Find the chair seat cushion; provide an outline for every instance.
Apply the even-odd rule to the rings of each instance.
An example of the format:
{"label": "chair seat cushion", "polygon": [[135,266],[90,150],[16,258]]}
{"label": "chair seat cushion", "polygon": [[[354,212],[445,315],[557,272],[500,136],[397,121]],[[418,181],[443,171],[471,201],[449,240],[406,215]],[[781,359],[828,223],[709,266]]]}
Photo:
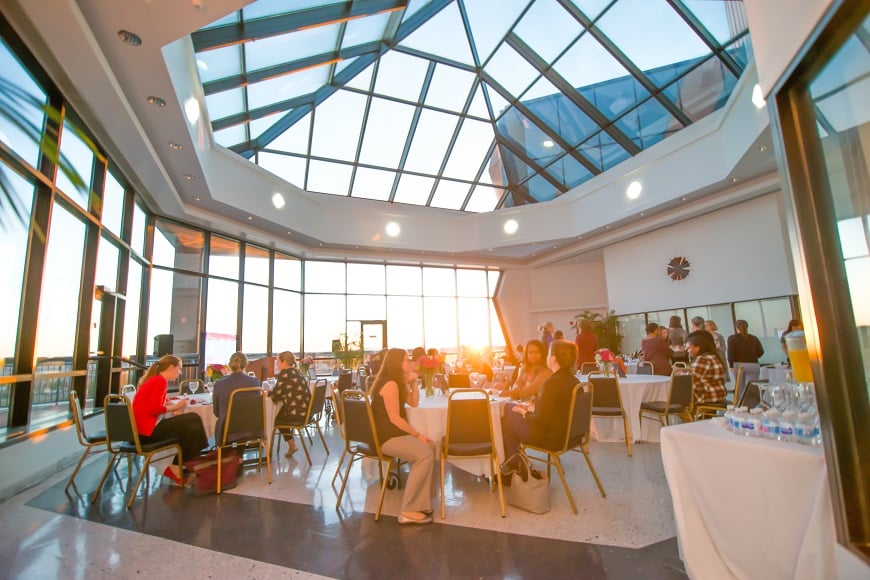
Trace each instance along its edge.
{"label": "chair seat cushion", "polygon": [[488,442],[478,442],[474,443],[455,443],[449,445],[449,456],[468,456],[487,455],[492,453],[492,445]]}
{"label": "chair seat cushion", "polygon": [[86,441],[91,444],[97,443],[106,442],[106,431],[97,431],[85,437]]}
{"label": "chair seat cushion", "polygon": [[370,456],[377,456],[377,453],[375,449],[366,444],[358,443],[353,446],[351,450],[353,453]]}
{"label": "chair seat cushion", "polygon": [[[649,401],[641,404],[641,409],[653,411],[659,413],[664,413],[667,406],[667,401]],[[668,413],[680,413],[686,410],[687,406],[674,403],[667,410]]]}
{"label": "chair seat cushion", "polygon": [[[150,452],[179,443],[178,438],[173,438],[165,440],[149,443],[140,443],[140,446],[143,452]],[[132,442],[125,442],[118,445],[118,449],[123,453],[137,453],[136,445]]]}
{"label": "chair seat cushion", "polygon": [[592,407],[592,416],[619,416],[623,415],[622,409],[618,407]]}

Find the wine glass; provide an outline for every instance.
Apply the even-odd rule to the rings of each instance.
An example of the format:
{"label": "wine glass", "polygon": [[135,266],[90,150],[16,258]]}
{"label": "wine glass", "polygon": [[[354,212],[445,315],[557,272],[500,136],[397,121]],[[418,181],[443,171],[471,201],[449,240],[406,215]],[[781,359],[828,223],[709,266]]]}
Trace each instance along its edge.
{"label": "wine glass", "polygon": [[213,390],[214,384],[213,382],[207,382],[205,385],[205,389],[208,394],[212,394]]}
{"label": "wine glass", "polygon": [[191,381],[189,384],[190,393],[195,395],[199,390],[200,385],[199,381]]}

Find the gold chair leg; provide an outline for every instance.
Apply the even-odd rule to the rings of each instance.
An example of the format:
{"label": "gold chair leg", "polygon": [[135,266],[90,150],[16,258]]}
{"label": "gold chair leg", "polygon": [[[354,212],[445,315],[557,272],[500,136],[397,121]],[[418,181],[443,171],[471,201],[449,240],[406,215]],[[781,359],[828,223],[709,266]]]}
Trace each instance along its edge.
{"label": "gold chair leg", "polygon": [[219,445],[217,448],[217,465],[216,488],[216,494],[221,494],[222,478],[222,452],[223,448]]}
{"label": "gold chair leg", "polygon": [[445,494],[445,462],[444,451],[442,448],[440,455],[440,491],[441,497],[440,501],[441,505],[441,515],[442,519],[446,519]]}
{"label": "gold chair leg", "polygon": [[[381,488],[380,493],[379,500],[375,517],[375,521],[378,521],[380,516],[382,505],[384,500],[388,482],[388,478],[384,478],[381,484]],[[393,463],[396,461],[395,458],[390,458],[387,468],[387,473],[390,473],[392,468]],[[379,465],[381,462],[379,459]]]}
{"label": "gold chair leg", "polygon": [[142,469],[140,472],[132,489],[129,493],[129,498],[126,505],[127,509],[131,508],[134,502],[140,486],[150,465],[151,457],[150,454],[145,456]]}
{"label": "gold chair leg", "polygon": [[[506,517],[506,513],[502,478],[497,456],[494,452],[491,456],[491,473],[493,474],[493,478],[496,479],[498,488],[499,502],[502,518]],[[442,503],[443,501],[443,489],[442,491]]]}
{"label": "gold chair leg", "polygon": [[354,462],[354,456],[352,453],[350,459],[348,463],[346,471],[342,479],[342,484],[338,494],[336,505],[336,509],[339,509],[340,504],[345,490],[351,468]]}
{"label": "gold chair leg", "polygon": [[561,480],[564,489],[574,514],[576,515],[578,512],[573,496],[569,488],[565,474],[562,465],[561,461],[558,455],[553,455],[548,453],[548,456],[552,457]]}
{"label": "gold chair leg", "polygon": [[[299,430],[299,440],[302,445],[304,453],[309,464],[309,465],[313,465],[307,446],[305,442],[305,435],[308,431],[304,427]],[[309,437],[310,440],[310,434]]]}
{"label": "gold chair leg", "polygon": [[96,503],[97,499],[101,492],[103,486],[110,472],[113,468],[115,464],[120,458],[118,455],[113,453],[111,456],[98,485],[91,502],[92,505]]}
{"label": "gold chair leg", "polygon": [[78,473],[82,466],[84,461],[88,456],[91,450],[96,444],[88,444],[84,452],[81,456],[65,487],[64,489],[67,490],[74,482],[75,477]]}
{"label": "gold chair leg", "polygon": [[347,450],[346,448],[342,450],[342,454],[338,463],[333,477],[331,483],[334,487],[334,480],[341,475],[341,470],[344,461],[347,455]]}
{"label": "gold chair leg", "polygon": [[631,437],[630,428],[627,416],[624,413],[622,416],[624,424],[624,428],[628,453],[629,457],[632,457],[633,453],[632,450],[632,444]]}
{"label": "gold chair leg", "polygon": [[598,488],[602,497],[606,498],[606,494],[604,489],[599,479],[596,471],[587,452],[581,446],[581,450]]}
{"label": "gold chair leg", "polygon": [[330,453],[328,447],[321,429],[320,428],[319,423],[315,423],[315,426],[319,435],[321,441],[324,447],[325,451],[327,455]]}

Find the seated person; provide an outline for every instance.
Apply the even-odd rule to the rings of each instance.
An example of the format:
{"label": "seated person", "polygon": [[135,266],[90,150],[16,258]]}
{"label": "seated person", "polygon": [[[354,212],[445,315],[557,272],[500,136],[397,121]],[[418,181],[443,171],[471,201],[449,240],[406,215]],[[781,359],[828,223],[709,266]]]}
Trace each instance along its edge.
{"label": "seated person", "polygon": [[532,400],[536,397],[544,383],[553,373],[546,365],[545,348],[540,340],[534,339],[527,342],[525,347],[523,364],[518,373],[515,381],[509,385],[503,382],[496,383],[493,387],[502,391],[502,395],[517,400]]}
{"label": "seated person", "polygon": [[475,352],[473,353],[469,353],[458,367],[459,372],[463,371],[459,369],[464,369],[469,373],[477,372],[486,375],[487,382],[492,382],[494,375],[493,371],[490,365],[486,363],[482,355]]}
{"label": "seated person", "polygon": [[236,352],[231,355],[228,365],[232,373],[222,378],[215,383],[213,389],[213,411],[217,418],[215,432],[215,443],[220,444],[223,435],[224,424],[232,392],[240,388],[259,387],[260,385],[257,379],[246,374],[245,370],[248,362],[246,355],[241,352]]}
{"label": "seated person", "polygon": [[690,366],[693,376],[693,393],[695,404],[724,403],[726,394],[725,380],[727,375],[725,366],[719,357],[715,344],[711,335],[705,331],[696,331],[689,334],[687,341],[687,349],[692,361]]}
{"label": "seated person", "polygon": [[672,371],[670,361],[672,352],[668,344],[661,336],[662,329],[656,322],[651,322],[646,326],[647,337],[642,340],[643,360],[652,363],[653,367],[653,374],[658,375],[669,376]]}
{"label": "seated person", "polygon": [[[277,358],[278,373],[275,386],[270,393],[270,398],[276,403],[282,403],[275,420],[275,424],[286,425],[302,425],[306,420],[311,397],[311,390],[307,379],[297,366],[295,355],[289,351],[284,351],[279,354]],[[281,433],[288,444],[288,450],[284,456],[290,458],[297,450],[293,435],[293,431],[288,429],[281,429]]]}

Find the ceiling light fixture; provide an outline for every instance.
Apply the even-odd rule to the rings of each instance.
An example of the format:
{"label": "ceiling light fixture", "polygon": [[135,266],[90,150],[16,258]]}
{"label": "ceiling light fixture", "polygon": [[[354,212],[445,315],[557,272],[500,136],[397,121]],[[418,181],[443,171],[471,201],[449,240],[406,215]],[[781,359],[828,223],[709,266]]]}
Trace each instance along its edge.
{"label": "ceiling light fixture", "polygon": [[183,178],[184,177],[187,181],[194,181],[196,178],[197,177],[191,174],[184,174]]}
{"label": "ceiling light fixture", "polygon": [[556,145],[555,144],[552,140],[547,139],[542,142],[543,147],[546,148],[552,148]]}
{"label": "ceiling light fixture", "polygon": [[509,219],[503,224],[503,229],[505,233],[511,235],[517,232],[518,228],[518,222],[513,219]]}
{"label": "ceiling light fixture", "polygon": [[119,38],[124,42],[129,44],[133,46],[140,46],[142,43],[142,39],[136,34],[126,30],[121,29],[117,33]]}
{"label": "ceiling light fixture", "polygon": [[626,190],[626,195],[630,200],[634,200],[638,198],[642,191],[642,184],[638,181],[632,181],[628,186]]}
{"label": "ceiling light fixture", "polygon": [[253,216],[249,216],[251,215],[247,216],[247,218],[249,221],[253,221]]}
{"label": "ceiling light fixture", "polygon": [[762,90],[759,84],[755,84],[752,93],[751,99],[753,104],[759,109],[763,108],[766,103]]}
{"label": "ceiling light fixture", "polygon": [[285,200],[282,194],[277,192],[272,195],[271,199],[273,206],[277,209],[282,209],[285,205]]}
{"label": "ceiling light fixture", "polygon": [[201,197],[197,196],[195,196],[194,199],[196,202],[200,202],[201,201]]}
{"label": "ceiling light fixture", "polygon": [[162,108],[166,106],[166,101],[160,97],[152,96],[147,96],[147,102],[152,105]]}
{"label": "ceiling light fixture", "polygon": [[391,237],[397,237],[401,231],[400,225],[395,222],[390,222],[386,225],[385,230],[386,234]]}
{"label": "ceiling light fixture", "polygon": [[758,150],[763,153],[767,151],[767,146],[765,145],[761,145],[762,146],[759,146]]}
{"label": "ceiling light fixture", "polygon": [[183,149],[183,145],[181,145],[175,142],[170,141],[168,144],[171,149],[176,150],[181,150]]}

